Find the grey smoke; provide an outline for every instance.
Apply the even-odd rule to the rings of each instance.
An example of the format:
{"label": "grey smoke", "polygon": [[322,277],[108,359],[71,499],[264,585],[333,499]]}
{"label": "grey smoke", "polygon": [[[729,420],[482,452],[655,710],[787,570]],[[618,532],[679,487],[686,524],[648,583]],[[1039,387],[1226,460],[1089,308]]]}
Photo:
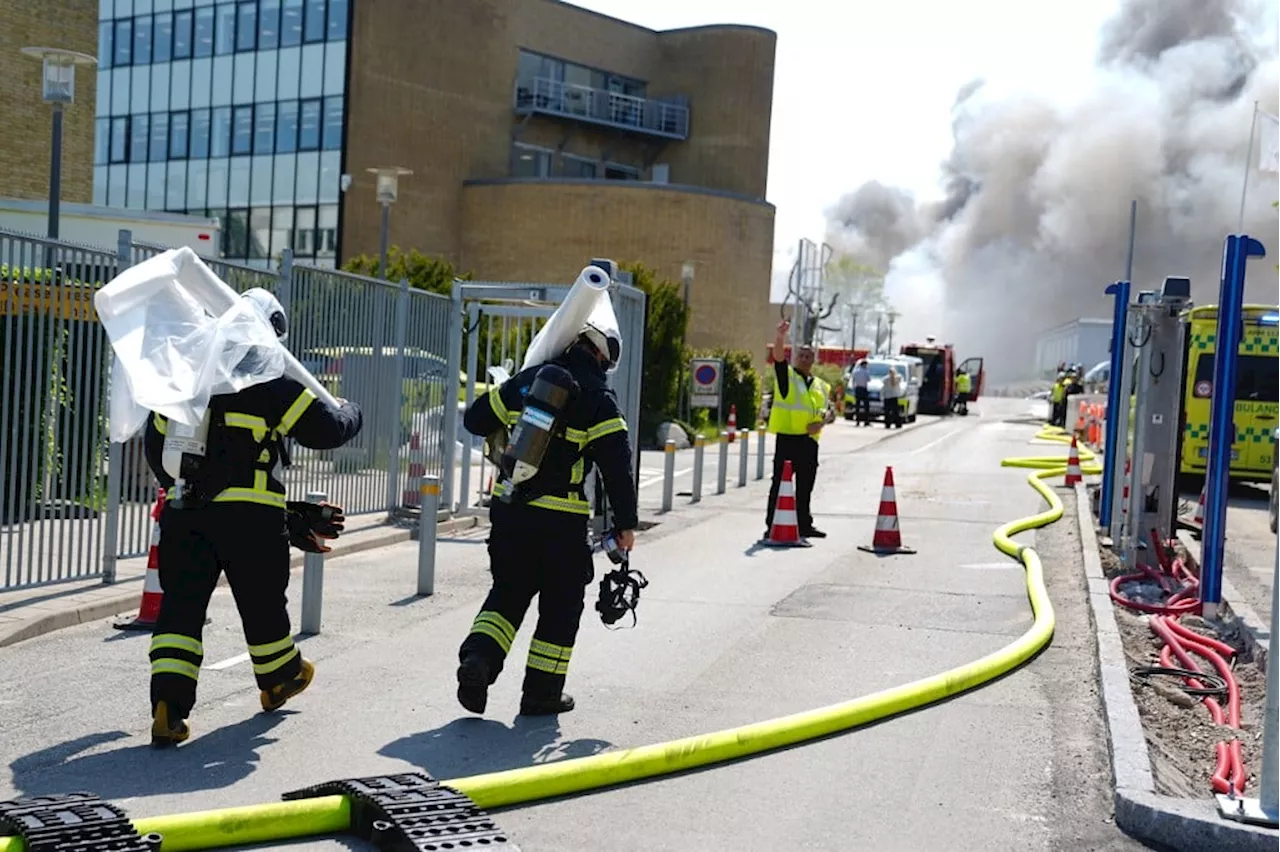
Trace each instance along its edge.
{"label": "grey smoke", "polygon": [[[1079,317],[1110,317],[1111,303],[1102,288],[1125,274],[1130,199],[1139,200],[1133,279],[1139,289],[1155,287],[1168,275],[1190,275],[1198,304],[1217,302],[1223,238],[1236,229],[1253,103],[1275,115],[1280,97],[1276,40],[1264,30],[1261,4],[1244,0],[1127,0],[1100,32],[1096,87],[1076,103],[1064,106],[1037,97],[994,98],[975,80],[959,90],[953,110],[953,149],[939,170],[943,199],[920,204],[903,190],[871,181],[845,196],[828,213],[828,242],[842,252],[889,271],[886,293],[902,315],[896,340],[932,334],[955,343],[960,356],[984,354],[993,380],[1025,377],[1034,357],[1036,332]],[[1270,256],[1251,262],[1247,299],[1273,305],[1277,298],[1275,256],[1279,255],[1276,176],[1251,170],[1244,230],[1262,240]]]}

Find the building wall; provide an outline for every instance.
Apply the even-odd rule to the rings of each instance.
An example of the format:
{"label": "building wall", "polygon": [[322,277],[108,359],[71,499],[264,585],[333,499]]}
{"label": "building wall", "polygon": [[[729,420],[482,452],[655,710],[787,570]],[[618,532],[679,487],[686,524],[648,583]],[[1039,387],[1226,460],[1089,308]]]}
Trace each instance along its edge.
{"label": "building wall", "polygon": [[481,280],[511,280],[570,284],[592,257],[609,257],[621,263],[641,262],[680,287],[683,262],[695,263],[688,342],[695,347],[722,345],[750,350],[762,367],[767,343],[771,338],[774,317],[769,298],[775,208],[766,202],[692,188],[614,181],[505,179],[467,183],[462,196],[462,267]]}
{"label": "building wall", "polygon": [[[0,196],[37,200],[48,199],[51,143],[51,107],[42,100],[42,62],[19,53],[21,48],[32,46],[63,48],[97,56],[98,2],[87,0],[0,0],[0,114],[5,117],[0,129]],[[92,66],[80,66],[76,73],[75,103],[64,109],[60,197],[67,202],[90,203],[93,193],[94,119],[97,74]]]}

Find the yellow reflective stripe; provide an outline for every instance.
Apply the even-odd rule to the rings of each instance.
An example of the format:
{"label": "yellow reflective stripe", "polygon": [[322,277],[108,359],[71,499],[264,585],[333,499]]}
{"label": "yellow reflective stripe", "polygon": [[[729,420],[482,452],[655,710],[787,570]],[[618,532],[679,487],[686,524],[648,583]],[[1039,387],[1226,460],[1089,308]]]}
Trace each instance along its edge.
{"label": "yellow reflective stripe", "polygon": [[153,423],[159,434],[166,435],[167,431],[167,419],[157,413],[153,413]]}
{"label": "yellow reflective stripe", "polygon": [[530,647],[530,652],[552,659],[566,662],[571,658],[573,650],[573,646],[561,646],[541,640],[535,638],[531,640]]}
{"label": "yellow reflective stripe", "polygon": [[579,457],[574,463],[571,468],[570,484],[579,484],[583,482],[585,471],[585,459]]}
{"label": "yellow reflective stripe", "polygon": [[621,417],[608,419],[590,427],[587,432],[587,438],[588,442],[596,440],[617,432],[625,432],[627,427],[625,422]]}
{"label": "yellow reflective stripe", "polygon": [[265,490],[258,490],[253,488],[234,487],[225,489],[212,500],[216,503],[241,502],[253,503],[283,509],[287,506],[285,495]]}
{"label": "yellow reflective stripe", "polygon": [[282,416],[277,432],[281,435],[287,435],[317,396],[311,390],[304,388],[303,390]]}
{"label": "yellow reflective stripe", "polygon": [[527,668],[533,669],[555,675],[563,675],[567,674],[568,668],[568,662],[555,662],[530,653],[527,659],[526,664]]}
{"label": "yellow reflective stripe", "polygon": [[570,428],[566,427],[564,436],[566,440],[576,444],[580,447],[588,443],[589,439],[587,431]]}
{"label": "yellow reflective stripe", "polygon": [[[494,388],[488,392],[489,403],[491,408],[500,421],[507,423],[513,423],[512,414],[507,408],[500,395],[500,388]],[[518,420],[518,411],[516,415]]]}
{"label": "yellow reflective stripe", "polygon": [[586,516],[590,516],[590,505],[583,499],[578,497],[562,498],[545,495],[530,501],[528,505],[536,507]]}
{"label": "yellow reflective stripe", "polygon": [[163,658],[151,662],[151,674],[171,674],[185,676],[198,681],[199,675],[199,667],[193,663],[171,658]]}
{"label": "yellow reflective stripe", "polygon": [[264,663],[253,663],[253,670],[255,674],[268,674],[277,670],[292,660],[300,654],[299,649],[295,646],[290,652],[277,659]]}
{"label": "yellow reflective stripe", "polygon": [[486,635],[495,641],[499,646],[504,654],[510,652],[511,642],[504,636],[499,628],[492,624],[487,622],[473,624],[470,632],[474,634]]}
{"label": "yellow reflective stripe", "polygon": [[237,412],[225,412],[224,421],[227,426],[232,427],[248,429],[252,432],[255,441],[262,441],[266,436],[268,429],[266,420],[260,416]]}
{"label": "yellow reflective stripe", "polygon": [[185,651],[195,655],[203,655],[202,642],[192,637],[179,634],[155,634],[152,639],[150,645],[150,651],[169,648]]}
{"label": "yellow reflective stripe", "polygon": [[473,626],[484,623],[492,624],[504,635],[508,642],[513,641],[516,635],[516,630],[509,620],[507,619],[499,612],[486,610],[479,613],[473,623]]}
{"label": "yellow reflective stripe", "polygon": [[287,636],[284,638],[273,642],[260,645],[248,645],[248,650],[251,655],[262,657],[269,656],[273,654],[281,652],[294,645],[294,641],[292,637]]}

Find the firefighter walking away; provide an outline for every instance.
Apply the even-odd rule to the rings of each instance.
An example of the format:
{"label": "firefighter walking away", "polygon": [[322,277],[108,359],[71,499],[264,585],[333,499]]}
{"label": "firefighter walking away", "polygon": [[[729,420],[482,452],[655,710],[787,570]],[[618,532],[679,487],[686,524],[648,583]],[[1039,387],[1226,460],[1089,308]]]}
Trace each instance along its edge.
{"label": "firefighter walking away", "polygon": [[[207,607],[220,575],[224,572],[238,608],[263,711],[275,711],[310,685],[315,669],[294,644],[287,607],[291,543],[307,550],[326,550],[322,540],[336,538],[343,520],[341,507],[288,502],[279,469],[289,463],[284,441],[287,437],[311,449],[336,449],[356,437],[362,426],[361,410],[345,400],[335,409],[318,400],[313,392],[292,378],[281,376],[210,398],[203,423],[193,431],[156,413],[148,419],[145,436],[145,458],[167,496],[160,518],[159,575],[164,594],[150,646],[151,673],[152,743],[159,748],[187,740],[203,656],[202,633]],[[257,288],[243,295],[282,342],[288,333],[287,316],[274,296]],[[249,347],[235,369],[252,374],[263,356],[259,347]]]}
{"label": "firefighter walking away", "polygon": [[588,531],[591,509],[584,493],[584,481],[598,465],[613,512],[618,548],[630,551],[638,522],[636,492],[627,427],[607,375],[617,367],[622,343],[607,292],[600,294],[598,306],[565,351],[544,364],[532,364],[475,402],[463,415],[466,430],[489,439],[498,473],[490,506],[491,532],[488,542],[492,586],[459,650],[457,699],[464,708],[476,714],[485,712],[489,688],[499,676],[535,594],[538,598],[537,621],[525,662],[520,709],[522,715],[552,715],[573,710],[575,702],[564,688],[594,567]]}

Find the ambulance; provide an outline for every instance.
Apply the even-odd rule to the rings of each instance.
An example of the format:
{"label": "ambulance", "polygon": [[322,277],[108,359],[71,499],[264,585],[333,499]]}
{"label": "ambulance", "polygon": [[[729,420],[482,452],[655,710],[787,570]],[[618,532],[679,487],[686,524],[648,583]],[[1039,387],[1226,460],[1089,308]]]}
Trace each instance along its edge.
{"label": "ambulance", "polygon": [[[1280,318],[1280,306],[1245,305],[1243,309],[1243,327],[1238,351],[1234,411],[1236,433],[1231,452],[1230,478],[1245,481],[1267,482],[1272,479],[1275,460],[1277,419],[1280,407],[1280,343],[1277,325]],[[1206,472],[1214,372],[1217,305],[1194,307],[1186,313],[1183,422],[1179,472],[1184,477],[1203,476]]]}

